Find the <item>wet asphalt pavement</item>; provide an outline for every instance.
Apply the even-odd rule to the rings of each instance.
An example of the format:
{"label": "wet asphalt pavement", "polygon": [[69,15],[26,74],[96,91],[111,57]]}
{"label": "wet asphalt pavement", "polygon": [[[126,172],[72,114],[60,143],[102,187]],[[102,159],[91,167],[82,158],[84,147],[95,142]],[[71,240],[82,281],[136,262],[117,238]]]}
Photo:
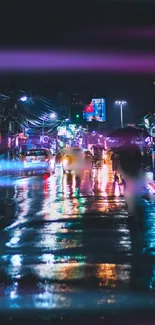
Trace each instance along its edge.
{"label": "wet asphalt pavement", "polygon": [[100,321],[104,320],[105,315],[109,314],[115,318],[118,314],[135,314],[142,315],[142,311],[148,312],[152,316],[155,309],[155,207],[153,203],[143,200],[146,218],[138,231],[133,221],[129,222],[127,209],[124,197],[119,193],[122,189],[113,185],[113,177],[110,167],[104,166],[100,169],[93,169],[92,179],[86,171],[81,182],[72,175],[63,175],[61,168],[57,166],[55,175],[50,176],[10,177],[5,176],[0,178],[0,288],[0,312],[4,314],[18,312],[22,310],[31,310],[35,315],[43,311],[47,316],[52,310],[53,315],[59,315],[62,321],[65,314],[85,313],[89,315],[98,313]]}

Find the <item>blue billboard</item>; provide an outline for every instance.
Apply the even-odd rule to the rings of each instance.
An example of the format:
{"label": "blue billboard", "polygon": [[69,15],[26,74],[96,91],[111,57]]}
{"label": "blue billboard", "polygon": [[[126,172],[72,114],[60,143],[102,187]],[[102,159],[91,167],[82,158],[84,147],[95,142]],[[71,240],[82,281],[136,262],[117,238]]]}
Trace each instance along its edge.
{"label": "blue billboard", "polygon": [[104,122],[106,121],[106,105],[105,100],[104,98],[101,98],[97,99],[92,99],[91,103],[85,107],[85,108],[83,112],[83,118],[87,121],[89,122],[95,120],[95,121]]}

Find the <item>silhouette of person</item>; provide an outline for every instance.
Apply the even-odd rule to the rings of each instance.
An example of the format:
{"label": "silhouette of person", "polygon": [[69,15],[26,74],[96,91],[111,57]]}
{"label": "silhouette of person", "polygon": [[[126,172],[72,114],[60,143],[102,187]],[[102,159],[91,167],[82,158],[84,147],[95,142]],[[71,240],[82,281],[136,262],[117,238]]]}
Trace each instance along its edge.
{"label": "silhouette of person", "polygon": [[134,216],[138,218],[142,216],[141,201],[141,191],[143,175],[142,162],[142,157],[141,152],[137,145],[128,143],[127,143],[117,148],[115,158],[117,161],[116,165],[117,167],[117,172],[119,172],[121,176],[125,183],[125,196],[128,208],[129,215]]}

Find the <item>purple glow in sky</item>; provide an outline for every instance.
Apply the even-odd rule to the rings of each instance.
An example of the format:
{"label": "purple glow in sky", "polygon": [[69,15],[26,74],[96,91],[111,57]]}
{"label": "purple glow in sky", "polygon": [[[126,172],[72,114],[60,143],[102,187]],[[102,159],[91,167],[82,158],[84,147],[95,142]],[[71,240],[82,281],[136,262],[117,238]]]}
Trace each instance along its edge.
{"label": "purple glow in sky", "polygon": [[49,51],[10,51],[4,51],[0,51],[0,72],[14,72],[18,71],[25,72],[59,72],[63,71],[70,72],[74,71],[77,72],[87,71],[106,72],[137,73],[155,74],[155,54],[150,53],[146,54],[140,53],[118,53],[75,51],[55,51],[57,50]]}

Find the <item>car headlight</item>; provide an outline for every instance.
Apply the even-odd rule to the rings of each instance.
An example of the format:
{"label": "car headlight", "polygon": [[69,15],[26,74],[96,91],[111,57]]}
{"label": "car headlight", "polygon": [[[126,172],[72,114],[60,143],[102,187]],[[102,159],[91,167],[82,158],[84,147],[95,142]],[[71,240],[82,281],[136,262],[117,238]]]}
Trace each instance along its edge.
{"label": "car headlight", "polygon": [[67,159],[63,159],[63,164],[65,167],[68,163],[68,160]]}

